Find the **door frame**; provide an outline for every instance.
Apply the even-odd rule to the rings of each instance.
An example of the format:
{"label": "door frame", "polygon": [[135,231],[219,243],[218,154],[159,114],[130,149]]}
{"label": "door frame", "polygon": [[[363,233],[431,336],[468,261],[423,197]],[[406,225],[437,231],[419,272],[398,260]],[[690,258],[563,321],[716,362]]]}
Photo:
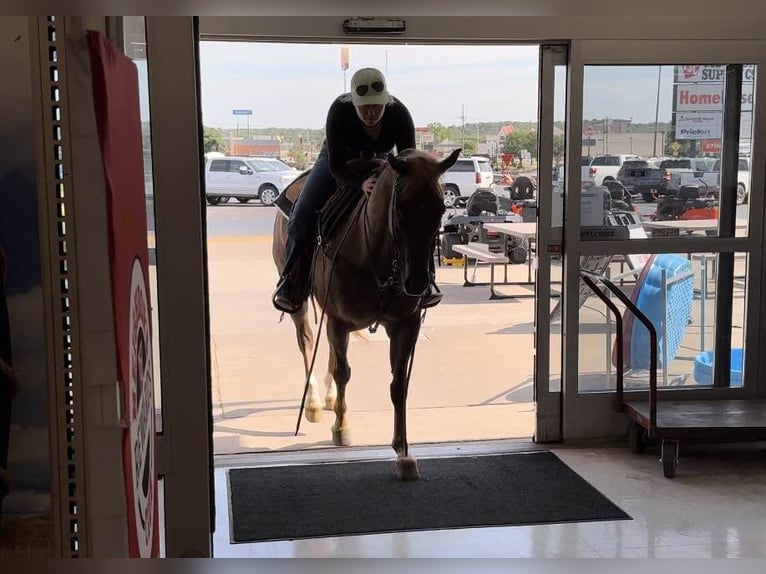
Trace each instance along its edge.
{"label": "door frame", "polygon": [[[708,388],[663,391],[663,397],[707,399],[764,397],[764,383],[757,378],[762,361],[757,353],[764,328],[757,314],[765,294],[763,257],[764,245],[764,167],[766,163],[766,146],[753,146],[751,152],[751,198],[749,206],[749,236],[740,238],[703,237],[691,239],[677,238],[616,241],[580,241],[581,137],[583,121],[584,70],[587,65],[605,65],[748,64],[757,64],[761,70],[766,70],[766,43],[761,41],[726,41],[588,40],[572,42],[568,73],[567,149],[565,210],[567,217],[565,232],[566,255],[564,284],[570,286],[564,294],[563,440],[598,438],[623,434],[627,423],[625,417],[614,409],[615,392],[593,393],[580,393],[578,386],[579,328],[578,288],[570,288],[579,284],[580,255],[620,254],[684,253],[690,250],[716,252],[746,252],[749,256],[748,267],[745,347],[752,350],[746,361],[744,376],[750,383],[742,389]],[[756,77],[754,110],[766,110],[766,72]],[[752,137],[754,142],[766,142],[766,114],[754,114]],[[648,392],[634,394],[636,399],[648,399]]]}

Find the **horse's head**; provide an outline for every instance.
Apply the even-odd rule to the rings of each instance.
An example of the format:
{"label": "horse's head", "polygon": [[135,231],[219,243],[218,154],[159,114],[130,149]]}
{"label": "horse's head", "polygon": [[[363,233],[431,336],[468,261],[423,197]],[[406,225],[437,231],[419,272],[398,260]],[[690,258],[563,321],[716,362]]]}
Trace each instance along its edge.
{"label": "horse's head", "polygon": [[430,281],[428,260],[431,256],[435,238],[441,225],[441,219],[445,209],[440,179],[443,173],[455,164],[461,150],[455,150],[444,160],[438,161],[428,154],[418,150],[411,149],[402,151],[397,157],[390,154],[387,159],[388,163],[397,176],[390,217],[394,235],[400,254],[400,263],[404,289],[410,294],[419,294],[425,291]]}

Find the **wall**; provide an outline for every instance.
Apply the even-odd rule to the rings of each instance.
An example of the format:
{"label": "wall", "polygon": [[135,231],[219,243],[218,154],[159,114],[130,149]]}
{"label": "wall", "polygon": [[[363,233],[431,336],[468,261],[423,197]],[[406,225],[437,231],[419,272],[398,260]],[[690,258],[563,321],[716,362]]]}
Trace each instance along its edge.
{"label": "wall", "polygon": [[19,383],[19,391],[11,403],[8,469],[14,486],[3,502],[2,529],[0,533],[0,557],[18,554],[48,555],[52,550],[50,451],[46,371],[46,355],[41,277],[40,242],[38,227],[35,122],[32,103],[31,66],[28,21],[27,17],[3,17],[0,21],[0,88],[0,156],[0,248],[4,251],[7,262],[5,282],[14,370]]}

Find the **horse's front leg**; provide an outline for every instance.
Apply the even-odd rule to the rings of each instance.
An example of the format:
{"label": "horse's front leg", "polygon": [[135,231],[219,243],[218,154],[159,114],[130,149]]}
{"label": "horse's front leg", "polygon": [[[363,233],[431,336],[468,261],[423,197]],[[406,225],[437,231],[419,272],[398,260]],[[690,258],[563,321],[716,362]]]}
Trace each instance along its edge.
{"label": "horse's front leg", "polygon": [[347,410],[345,396],[346,386],[350,378],[350,368],[347,357],[350,329],[342,322],[336,319],[328,317],[327,328],[327,336],[330,347],[330,359],[329,364],[333,367],[332,374],[336,384],[337,392],[334,406],[336,421],[332,428],[333,443],[337,446],[347,446],[350,442],[348,425],[346,415]]}
{"label": "horse's front leg", "polygon": [[393,378],[390,388],[391,399],[394,407],[394,430],[392,446],[397,455],[397,469],[399,478],[403,480],[415,480],[419,478],[419,474],[416,459],[409,454],[406,427],[406,404],[408,389],[407,370],[418,336],[421,317],[416,313],[386,328],[390,339],[390,361]]}
{"label": "horse's front leg", "polygon": [[[314,346],[314,340],[313,333],[308,318],[308,304],[306,303],[300,311],[290,316],[295,325],[298,345],[304,360],[304,370],[305,376],[309,376],[309,369]],[[322,405],[320,396],[318,390],[318,384],[315,376],[312,373],[309,378],[309,386],[307,400],[304,410],[305,417],[310,422],[314,423],[320,421],[322,416]]]}

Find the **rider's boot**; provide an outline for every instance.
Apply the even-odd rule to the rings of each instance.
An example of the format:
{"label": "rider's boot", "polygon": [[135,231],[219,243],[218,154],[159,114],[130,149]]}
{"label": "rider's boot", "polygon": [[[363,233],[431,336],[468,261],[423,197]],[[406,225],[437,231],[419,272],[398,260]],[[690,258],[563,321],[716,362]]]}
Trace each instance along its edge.
{"label": "rider's boot", "polygon": [[272,302],[275,308],[281,311],[289,314],[293,314],[301,310],[309,294],[310,269],[311,257],[307,254],[302,254],[293,265],[291,269],[286,269],[279,281],[275,292],[272,297]]}

